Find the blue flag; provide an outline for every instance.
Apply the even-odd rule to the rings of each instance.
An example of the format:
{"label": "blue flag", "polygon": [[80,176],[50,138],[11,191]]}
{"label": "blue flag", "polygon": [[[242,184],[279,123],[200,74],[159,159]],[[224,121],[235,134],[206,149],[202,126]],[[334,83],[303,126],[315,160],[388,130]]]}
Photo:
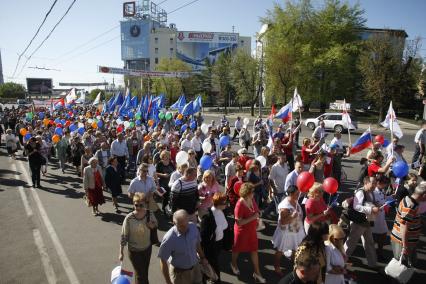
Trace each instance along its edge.
{"label": "blue flag", "polygon": [[202,108],[202,101],[201,96],[199,96],[194,100],[193,105],[193,114],[200,112]]}
{"label": "blue flag", "polygon": [[188,116],[192,115],[194,113],[193,110],[193,101],[191,101],[185,105],[182,110],[183,111],[180,111],[182,115]]}
{"label": "blue flag", "polygon": [[131,107],[132,109],[136,109],[138,106],[138,98],[139,97],[135,96],[131,99]]}
{"label": "blue flag", "polygon": [[184,95],[181,95],[178,100],[178,101],[174,103],[174,104],[169,107],[170,110],[178,110],[181,114],[182,112],[182,111],[186,104],[186,99]]}
{"label": "blue flag", "polygon": [[130,111],[131,107],[131,94],[129,89],[128,88],[124,101],[119,110],[119,114],[122,115],[127,115],[128,111]]}
{"label": "blue flag", "polygon": [[122,105],[124,101],[123,95],[120,91],[115,98],[111,106],[111,108],[109,108],[110,113],[111,112],[115,111],[115,109],[117,106],[121,106]]}
{"label": "blue flag", "polygon": [[115,93],[109,100],[107,103],[107,107],[106,111],[109,111],[107,112],[111,111],[112,106],[116,96]]}

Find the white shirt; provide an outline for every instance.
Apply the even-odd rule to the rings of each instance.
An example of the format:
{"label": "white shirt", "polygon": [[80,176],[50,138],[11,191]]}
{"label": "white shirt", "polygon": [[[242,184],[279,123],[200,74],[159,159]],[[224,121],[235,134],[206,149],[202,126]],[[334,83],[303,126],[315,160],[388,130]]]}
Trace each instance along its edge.
{"label": "white shirt", "polygon": [[185,138],[185,139],[182,140],[180,144],[181,150],[185,151],[189,151],[187,150],[191,149],[192,145],[191,141],[189,141],[189,140]]}
{"label": "white shirt", "polygon": [[228,227],[228,223],[226,219],[222,210],[217,209],[213,206],[212,205],[211,209],[214,216],[216,225],[215,236],[216,236],[215,240],[218,241],[222,239],[223,239],[223,231]]}
{"label": "white shirt", "polygon": [[237,130],[241,130],[242,126],[242,124],[241,120],[236,120],[234,125]]}
{"label": "white shirt", "polygon": [[284,193],[286,188],[285,187],[286,180],[288,173],[288,167],[286,163],[282,165],[278,162],[271,167],[270,175],[269,173],[269,179],[273,181],[277,191],[277,193]]}
{"label": "white shirt", "polygon": [[343,148],[343,141],[342,143],[341,139],[337,139],[337,137],[335,137],[331,140],[330,145],[334,144],[338,146],[341,151]]}
{"label": "white shirt", "polygon": [[191,145],[194,150],[194,151],[199,152],[201,151],[202,143],[201,138],[199,137],[194,136],[191,141]]}
{"label": "white shirt", "polygon": [[344,258],[342,254],[332,243],[328,242],[326,242],[325,250],[326,256],[326,273],[325,284],[343,284],[345,283],[343,274],[334,274],[328,272],[333,269],[333,265],[334,266],[344,267],[345,263],[345,262]]}
{"label": "white shirt", "polygon": [[373,193],[371,192],[367,192],[362,190],[358,190],[355,195],[353,201],[353,208],[357,211],[361,213],[363,213],[367,215],[367,217],[371,216],[373,204],[366,202],[362,206],[365,196],[364,194],[368,194],[370,196],[370,200],[373,200]]}
{"label": "white shirt", "polygon": [[325,137],[325,129],[320,126],[317,126],[312,135],[312,138],[316,138],[314,137],[321,139]]}
{"label": "white shirt", "polygon": [[414,140],[415,143],[417,143],[421,142],[422,144],[426,144],[425,142],[426,136],[424,133],[424,129],[423,128],[419,130],[416,134]]}
{"label": "white shirt", "polygon": [[121,142],[117,139],[113,141],[111,145],[111,155],[113,156],[120,157],[124,156],[128,157],[129,155],[127,144],[125,140],[123,138],[123,141]]}
{"label": "white shirt", "polygon": [[103,150],[101,150],[101,154],[103,165],[106,167],[108,164],[108,152]]}
{"label": "white shirt", "polygon": [[292,185],[296,186],[297,180],[298,175],[299,175],[296,170],[294,170],[288,174],[285,181],[285,185],[284,187],[286,193],[290,185]]}
{"label": "white shirt", "polygon": [[137,193],[135,192],[148,193],[153,192],[156,190],[156,186],[155,182],[153,178],[149,176],[146,177],[146,180],[143,180],[138,176],[131,181],[128,190],[129,193]]}
{"label": "white shirt", "polygon": [[174,182],[179,179],[183,175],[177,170],[175,171],[171,174],[170,179],[168,185],[171,188]]}
{"label": "white shirt", "polygon": [[236,164],[232,159],[225,167],[225,187],[226,185],[227,187],[229,178],[230,178],[236,175]]}

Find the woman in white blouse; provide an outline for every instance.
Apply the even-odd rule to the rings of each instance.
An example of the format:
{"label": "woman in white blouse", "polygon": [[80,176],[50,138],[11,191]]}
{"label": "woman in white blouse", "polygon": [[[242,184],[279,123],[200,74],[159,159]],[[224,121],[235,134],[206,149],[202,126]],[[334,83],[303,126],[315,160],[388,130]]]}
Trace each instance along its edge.
{"label": "woman in white blouse", "polygon": [[326,242],[326,273],[325,284],[345,284],[344,276],[346,272],[346,267],[345,263],[347,259],[345,252],[343,247],[345,238],[345,234],[340,226],[333,224],[329,225],[329,238]]}
{"label": "woman in white blouse", "polygon": [[224,238],[225,234],[225,230],[228,229],[228,223],[225,216],[223,212],[227,205],[227,197],[224,193],[216,192],[213,196],[213,205],[209,211],[208,209],[208,214],[205,214],[202,219],[200,226],[201,244],[206,257],[209,263],[217,275],[218,279],[217,283],[220,283],[220,274],[219,259],[220,253],[223,247],[227,245],[222,242],[231,241],[226,238]]}

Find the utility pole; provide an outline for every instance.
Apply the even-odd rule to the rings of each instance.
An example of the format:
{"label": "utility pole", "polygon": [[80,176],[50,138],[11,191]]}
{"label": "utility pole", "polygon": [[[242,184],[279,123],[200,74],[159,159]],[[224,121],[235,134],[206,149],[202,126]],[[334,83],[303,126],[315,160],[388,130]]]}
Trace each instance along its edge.
{"label": "utility pole", "polygon": [[[264,58],[263,41],[259,40],[256,40],[256,43],[260,43],[261,47],[260,67],[259,76],[258,96],[259,113],[259,117],[263,116],[262,115],[262,101],[263,83],[263,72]],[[256,47],[257,51],[258,49],[256,45]]]}

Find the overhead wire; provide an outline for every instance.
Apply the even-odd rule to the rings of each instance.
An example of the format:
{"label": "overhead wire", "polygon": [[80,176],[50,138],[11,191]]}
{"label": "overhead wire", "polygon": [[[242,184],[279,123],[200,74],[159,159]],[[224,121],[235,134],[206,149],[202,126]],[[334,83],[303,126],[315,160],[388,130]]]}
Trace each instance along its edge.
{"label": "overhead wire", "polygon": [[56,24],[54,26],[49,33],[39,45],[31,54],[27,59],[20,71],[19,75],[21,74],[25,67],[28,62],[31,58],[44,44],[50,37],[54,31],[57,27],[59,25],[69,12],[77,0],[73,0],[71,4],[69,6],[66,11]]}
{"label": "overhead wire", "polygon": [[46,21],[51,12],[56,4],[58,0],[54,0],[54,1],[48,11],[45,15],[43,20],[39,26],[36,32],[32,38],[23,51],[19,54],[17,62],[12,76],[13,78],[17,70],[20,60],[25,53],[28,49],[40,31],[42,27]]}
{"label": "overhead wire", "polygon": [[200,0],[195,0],[190,2],[189,2],[175,9],[170,12],[166,13],[169,14],[170,14],[186,7],[194,3],[199,1]]}

